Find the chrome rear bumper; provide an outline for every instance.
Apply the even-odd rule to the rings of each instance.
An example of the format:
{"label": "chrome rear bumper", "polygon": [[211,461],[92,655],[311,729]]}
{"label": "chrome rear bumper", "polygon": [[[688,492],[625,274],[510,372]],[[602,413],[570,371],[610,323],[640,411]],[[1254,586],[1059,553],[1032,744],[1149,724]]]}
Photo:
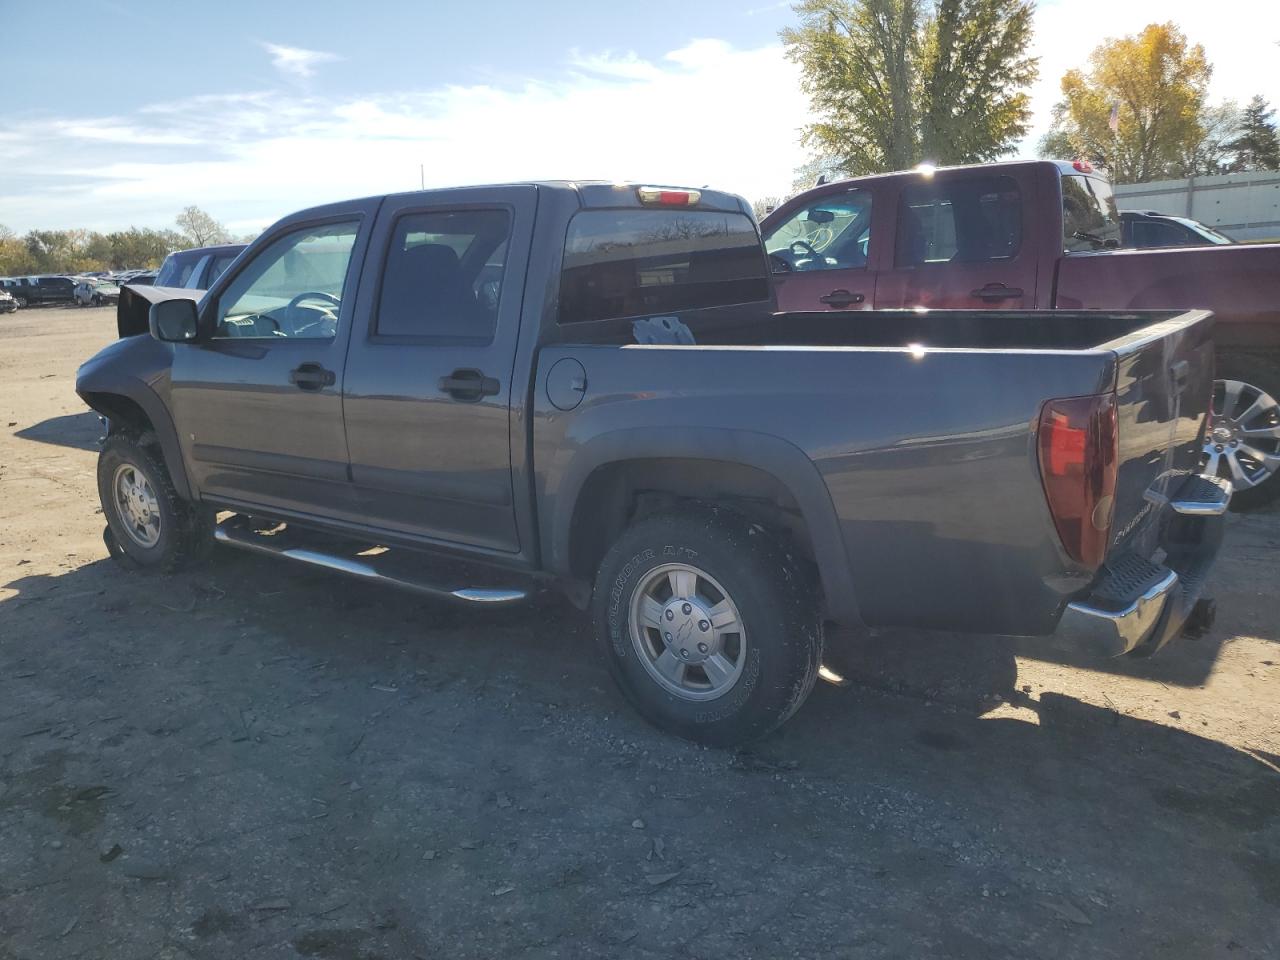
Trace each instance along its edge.
{"label": "chrome rear bumper", "polygon": [[1068,603],[1058,624],[1056,636],[1106,658],[1136,652],[1154,652],[1181,632],[1202,594],[1205,581],[1221,544],[1224,519],[1231,497],[1231,485],[1215,477],[1196,475],[1188,477],[1172,495],[1148,494],[1148,498],[1170,510],[1163,539],[1164,563],[1158,563],[1133,555],[1108,560],[1087,597]]}

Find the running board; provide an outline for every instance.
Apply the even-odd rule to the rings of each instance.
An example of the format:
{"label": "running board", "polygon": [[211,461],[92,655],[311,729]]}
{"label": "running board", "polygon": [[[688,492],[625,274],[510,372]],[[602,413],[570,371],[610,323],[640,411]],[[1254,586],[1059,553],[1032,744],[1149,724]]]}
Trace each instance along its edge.
{"label": "running board", "polygon": [[280,557],[367,581],[405,590],[436,599],[471,605],[504,606],[520,603],[529,598],[529,591],[517,588],[509,588],[450,586],[389,569],[384,557],[390,554],[349,556],[298,544],[289,534],[287,527],[282,531],[260,532],[253,530],[245,516],[235,515],[219,523],[215,528],[214,536],[216,542],[256,553]]}

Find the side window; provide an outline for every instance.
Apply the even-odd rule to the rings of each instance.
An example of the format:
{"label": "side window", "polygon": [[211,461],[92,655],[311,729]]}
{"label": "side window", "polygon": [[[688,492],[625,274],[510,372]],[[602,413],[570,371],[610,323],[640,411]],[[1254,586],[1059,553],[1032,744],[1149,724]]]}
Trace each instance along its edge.
{"label": "side window", "polygon": [[1121,238],[1120,220],[1110,185],[1106,181],[1084,176],[1069,175],[1061,178],[1063,199],[1064,251],[1069,252],[1091,251],[1119,246]]}
{"label": "side window", "polygon": [[1148,220],[1138,220],[1133,223],[1133,236],[1134,246],[1141,248],[1162,247],[1187,245],[1193,242],[1187,230],[1177,224]]}
{"label": "side window", "polygon": [[216,338],[252,337],[323,339],[334,337],[351,255],[359,228],[358,220],[299,229],[284,235],[262,250],[245,267],[218,299]]}
{"label": "side window", "polygon": [[505,266],[506,243],[512,219],[506,210],[484,209],[433,212],[404,215],[394,225],[383,274],[373,332],[380,337],[444,338],[484,344],[493,340]]}
{"label": "side window", "polygon": [[842,194],[833,194],[806,206],[772,229],[763,241],[775,272],[782,272],[861,268],[866,266],[869,245],[872,196],[868,191],[853,190]]}
{"label": "side window", "polygon": [[1003,176],[948,178],[940,182],[921,182],[904,187],[899,207],[895,263],[899,267],[939,262],[980,262],[1007,259],[1016,255],[1020,247],[1022,214],[1020,193],[1015,179]]}

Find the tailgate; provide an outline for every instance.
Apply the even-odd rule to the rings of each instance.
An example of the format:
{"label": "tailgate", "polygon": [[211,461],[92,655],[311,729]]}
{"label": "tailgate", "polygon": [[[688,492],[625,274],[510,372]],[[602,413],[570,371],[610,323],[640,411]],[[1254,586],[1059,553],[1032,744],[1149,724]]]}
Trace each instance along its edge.
{"label": "tailgate", "polygon": [[1165,494],[1188,473],[1199,472],[1206,416],[1210,406],[1214,371],[1211,312],[1191,311],[1139,329],[1124,337],[1100,346],[1116,354],[1117,431],[1118,468],[1109,558],[1131,551],[1148,558],[1157,547],[1160,498],[1148,494]]}

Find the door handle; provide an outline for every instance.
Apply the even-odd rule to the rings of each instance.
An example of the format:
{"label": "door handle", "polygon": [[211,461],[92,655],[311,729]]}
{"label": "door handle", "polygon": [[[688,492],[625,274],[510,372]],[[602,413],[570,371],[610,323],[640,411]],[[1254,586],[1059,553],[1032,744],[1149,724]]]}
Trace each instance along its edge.
{"label": "door handle", "polygon": [[986,301],[999,301],[999,300],[1020,298],[1024,296],[1024,292],[1021,288],[1009,287],[1003,284],[992,283],[971,291],[971,296]]}
{"label": "door handle", "polygon": [[289,372],[289,382],[302,390],[319,390],[324,387],[333,385],[336,381],[336,376],[333,371],[325,369],[319,362],[306,362]]}
{"label": "door handle", "polygon": [[842,307],[865,302],[865,296],[861,293],[852,293],[845,289],[837,289],[826,295],[819,298],[820,302],[831,306]]}
{"label": "door handle", "polygon": [[485,376],[481,371],[474,369],[460,369],[454,371],[451,375],[440,378],[438,386],[441,391],[450,395],[453,399],[463,401],[479,401],[482,397],[499,394],[500,384],[497,379]]}

